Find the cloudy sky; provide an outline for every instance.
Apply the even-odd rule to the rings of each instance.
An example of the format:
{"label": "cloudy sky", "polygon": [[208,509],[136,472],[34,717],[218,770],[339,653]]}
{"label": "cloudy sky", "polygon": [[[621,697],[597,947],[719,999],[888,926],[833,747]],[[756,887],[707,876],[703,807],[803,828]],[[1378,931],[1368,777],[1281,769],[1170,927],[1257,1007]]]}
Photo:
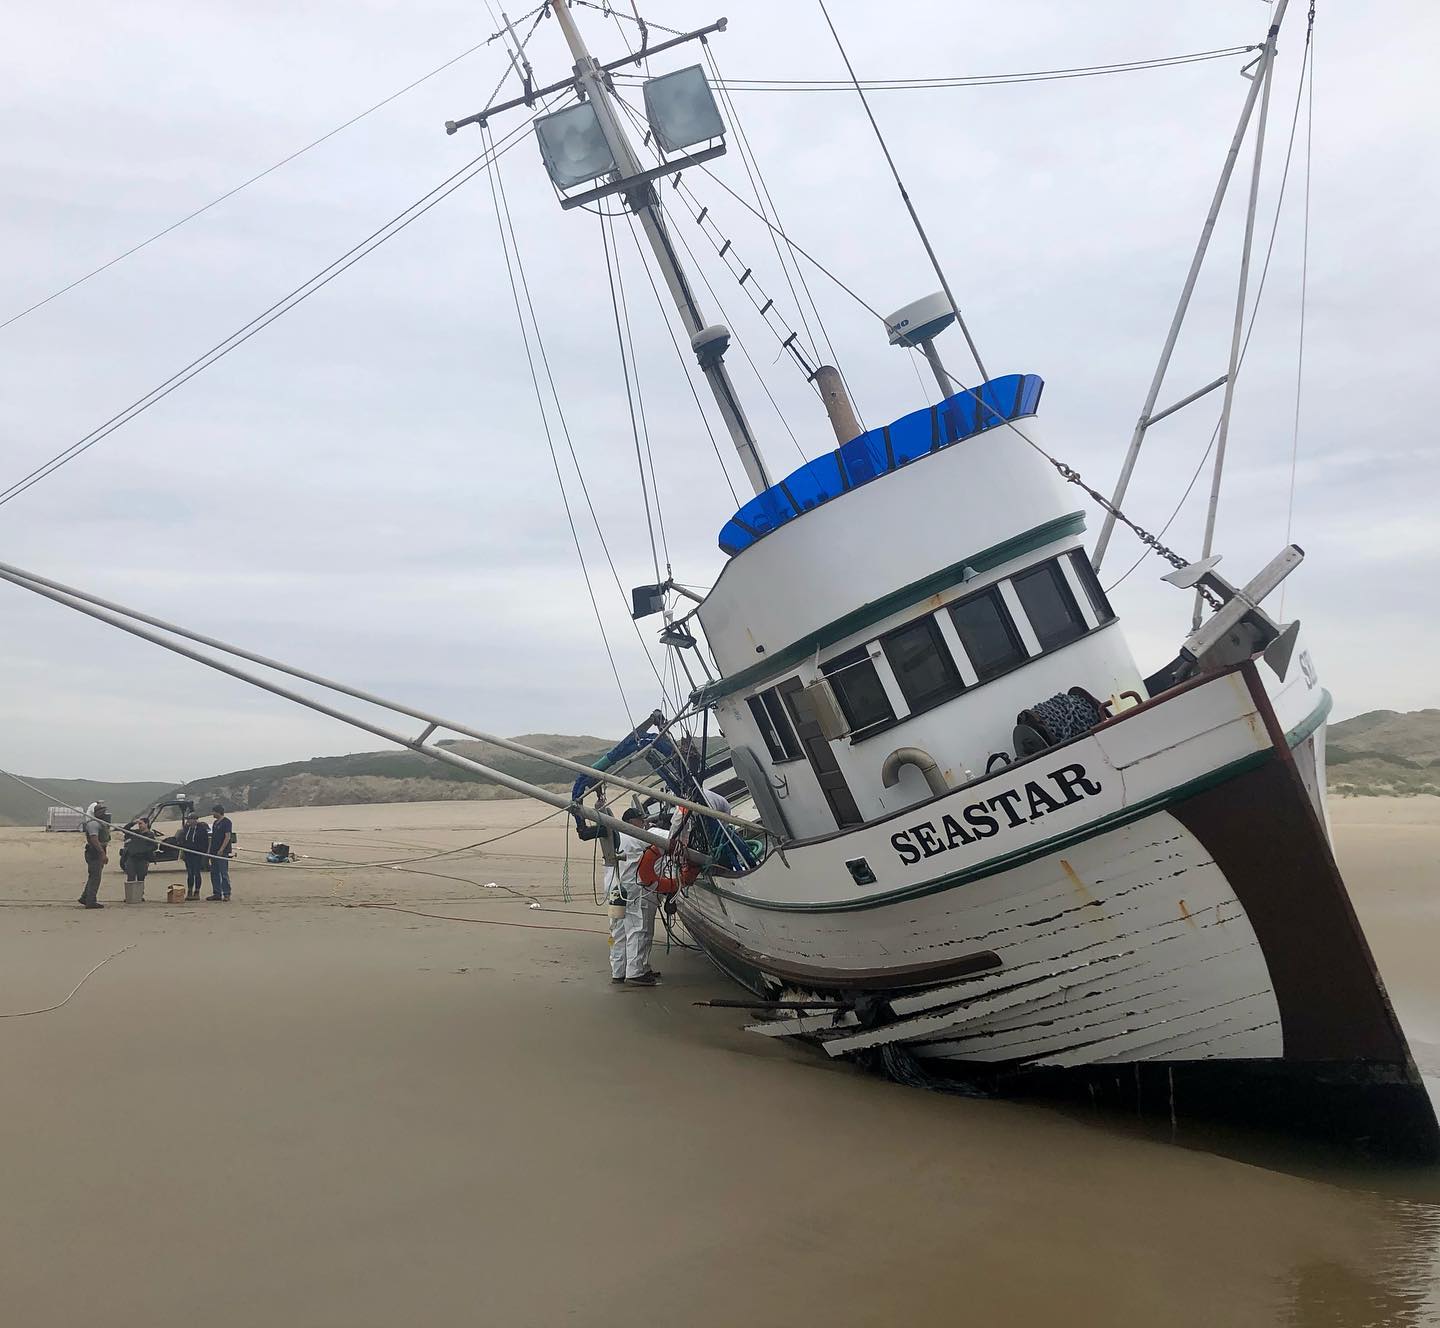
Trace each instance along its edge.
{"label": "cloudy sky", "polygon": [[[519,340],[489,190],[483,175],[241,349],[0,511],[0,558],[490,730],[618,733],[627,722],[581,578]],[[1317,38],[1309,319],[1293,532],[1309,556],[1287,591],[1340,713],[1439,705],[1435,417],[1440,413],[1435,50],[1440,14],[1425,0],[1370,7],[1320,1]],[[1111,77],[875,95],[875,108],[992,372],[1038,371],[1048,382],[1041,416],[1052,448],[1108,491],[1145,390],[1245,90],[1234,59]],[[15,12],[1,54],[0,322],[203,204],[490,34],[485,7],[437,1],[77,3]],[[477,130],[446,137],[442,123],[480,108],[505,66],[499,44],[486,47],[183,227],[0,331],[0,488],[76,441],[336,257],[482,151]],[[376,745],[372,740],[10,587],[0,585],[0,767],[39,775],[171,779]],[[987,74],[1143,59],[1258,41],[1268,12],[1258,0],[1184,4],[830,0],[862,78]],[[559,208],[527,142],[502,161],[524,262],[575,446],[625,587],[649,579],[650,554],[605,282],[599,220]],[[735,100],[778,207],[793,235],[884,313],[936,286],[853,95],[750,92]],[[1238,581],[1275,553],[1286,538],[1301,251],[1302,141],[1236,410],[1218,545]],[[722,562],[714,538],[733,505],[627,232],[618,231],[671,557],[680,579],[709,584]],[[822,412],[691,225],[678,221],[776,399],[777,413],[737,352],[730,358],[774,470],[833,445]],[[825,79],[844,72],[815,5],[732,0],[714,52],[728,77]],[[820,313],[867,423],[922,405],[922,382],[864,309],[811,272]],[[1241,214],[1234,190],[1164,398],[1181,396],[1224,370]],[[1214,428],[1219,395],[1155,428],[1126,507],[1154,529],[1174,508]],[[1143,666],[1171,657],[1190,606],[1149,560],[1115,594]],[[566,479],[632,712],[652,709],[656,688],[566,461]],[[1296,0],[1282,38],[1259,230],[1268,235],[1299,73],[1306,5]],[[694,184],[780,308],[794,307],[765,233],[698,176]],[[557,25],[543,22],[529,50],[542,80],[569,71]],[[648,16],[678,29],[719,16],[703,0],[656,0]],[[1184,553],[1199,551],[1204,480],[1167,537]],[[621,53],[617,26],[592,8],[580,17],[601,58]],[[1131,564],[1137,545],[1121,536],[1106,566],[1107,583]],[[716,171],[741,193],[750,187],[734,152]]]}

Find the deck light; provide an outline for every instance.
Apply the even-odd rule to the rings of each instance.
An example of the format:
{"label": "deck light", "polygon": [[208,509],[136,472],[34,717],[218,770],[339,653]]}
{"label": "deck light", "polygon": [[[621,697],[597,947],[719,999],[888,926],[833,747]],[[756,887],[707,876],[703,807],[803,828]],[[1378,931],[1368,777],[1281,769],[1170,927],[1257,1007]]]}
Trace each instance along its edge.
{"label": "deck light", "polygon": [[545,166],[554,184],[563,190],[615,171],[616,163],[594,107],[588,102],[581,103],[539,118],[534,123]]}
{"label": "deck light", "polygon": [[662,149],[669,154],[702,142],[723,137],[725,127],[702,67],[694,65],[649,80],[642,86],[647,119]]}

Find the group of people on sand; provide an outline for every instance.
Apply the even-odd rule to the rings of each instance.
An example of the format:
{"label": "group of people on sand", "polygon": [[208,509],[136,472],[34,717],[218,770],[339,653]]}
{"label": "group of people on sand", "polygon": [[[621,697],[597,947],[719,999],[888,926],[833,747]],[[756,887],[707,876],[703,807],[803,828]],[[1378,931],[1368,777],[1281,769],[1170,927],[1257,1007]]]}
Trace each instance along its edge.
{"label": "group of people on sand", "polygon": [[[213,820],[208,824],[195,813],[186,814],[177,841],[186,872],[186,901],[199,900],[207,866],[212,892],[208,899],[213,902],[228,902],[232,896],[229,870],[235,836],[233,825],[222,804],[212,806]],[[103,870],[109,864],[109,846],[113,838],[110,811],[102,800],[86,807],[82,828],[87,873],[85,886],[78,902],[87,909],[104,908],[98,897]],[[143,815],[117,830],[122,840],[118,859],[127,884],[140,884],[139,897],[143,899],[143,883],[162,846],[163,836]]]}

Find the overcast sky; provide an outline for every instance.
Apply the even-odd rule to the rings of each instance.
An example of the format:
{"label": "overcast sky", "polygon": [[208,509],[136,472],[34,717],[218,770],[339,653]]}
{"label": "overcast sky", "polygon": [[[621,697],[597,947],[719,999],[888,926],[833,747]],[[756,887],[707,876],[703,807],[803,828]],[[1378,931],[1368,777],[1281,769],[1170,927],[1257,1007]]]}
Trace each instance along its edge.
{"label": "overcast sky", "polygon": [[[482,176],[266,332],[0,512],[0,558],[493,731],[620,733],[627,722],[577,566],[514,318],[489,190]],[[1440,15],[1428,0],[1369,7],[1321,1],[1318,21],[1309,318],[1293,536],[1308,552],[1286,595],[1341,714],[1439,705],[1435,417],[1440,414],[1435,51]],[[1245,90],[1234,59],[1149,72],[1001,87],[875,94],[874,106],[992,372],[1042,373],[1046,440],[1102,490],[1113,485]],[[431,1],[78,3],[12,12],[1,54],[0,321],[158,230],[490,34],[484,6]],[[162,381],[481,152],[478,130],[446,137],[442,123],[480,108],[505,66],[496,43],[0,333],[0,488]],[[370,738],[0,584],[0,767],[38,775],[173,779],[380,745]],[[985,74],[1141,59],[1259,41],[1267,20],[1259,0],[1184,4],[830,0],[861,77]],[[580,460],[626,588],[652,576],[596,218],[559,209],[529,141],[502,162],[527,273]],[[936,287],[854,95],[737,94],[738,108],[787,228],[882,313]],[[1233,579],[1244,580],[1285,542],[1295,373],[1303,177],[1297,155],[1267,290],[1238,394],[1217,546]],[[620,240],[671,557],[680,579],[708,585],[723,562],[714,538],[734,507],[626,232]],[[657,0],[643,12],[677,29],[730,15],[713,49],[730,77],[836,78],[844,70],[812,2]],[[891,419],[924,403],[915,369],[857,304],[812,272],[810,286],[867,424]],[[1177,398],[1224,371],[1244,194],[1232,191],[1164,398]],[[823,413],[685,218],[677,220],[807,455],[834,446]],[[1214,428],[1219,394],[1154,429],[1126,507],[1153,530],[1174,508]],[[1114,595],[1144,669],[1170,659],[1188,623],[1189,602],[1150,559]],[[633,713],[653,708],[656,686],[576,492],[580,530]],[[1282,37],[1259,231],[1267,237],[1295,94],[1307,6],[1296,0]],[[739,252],[791,318],[794,306],[764,231],[699,175],[692,179]],[[799,452],[737,351],[730,361],[774,470],[798,464]],[[547,20],[529,49],[541,80],[569,72],[560,32]],[[1166,537],[1182,552],[1199,554],[1204,479]],[[579,17],[602,59],[622,51],[614,23],[588,8]],[[1122,533],[1104,570],[1108,584],[1139,549]],[[742,193],[749,187],[735,152],[715,169]]]}

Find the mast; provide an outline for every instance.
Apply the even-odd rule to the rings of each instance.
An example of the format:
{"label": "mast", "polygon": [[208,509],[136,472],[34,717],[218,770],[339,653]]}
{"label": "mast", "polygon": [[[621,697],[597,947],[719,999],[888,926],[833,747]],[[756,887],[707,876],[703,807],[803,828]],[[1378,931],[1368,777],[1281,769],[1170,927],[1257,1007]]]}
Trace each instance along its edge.
{"label": "mast", "polygon": [[[1275,47],[1275,30],[1273,26],[1266,44],[1262,68],[1257,71],[1256,81],[1263,84],[1246,217],[1230,350],[1201,555],[1202,561],[1211,555],[1237,374],[1241,352],[1255,221],[1261,175],[1261,168],[1273,75]],[[1202,618],[1203,599],[1197,591],[1191,629],[1198,629]]]}
{"label": "mast", "polygon": [[[637,215],[687,331],[698,360],[754,491],[759,495],[772,483],[723,358],[730,339],[729,331],[721,325],[708,325],[670,238],[654,184],[644,179],[625,192],[627,206]],[[553,10],[575,61],[574,71],[594,109],[622,180],[644,174],[644,168],[625,131],[610,95],[605,72],[588,50],[566,0],[553,0]]]}
{"label": "mast", "polygon": [[[1182,291],[1111,499],[1112,508],[1122,505],[1146,432],[1150,425],[1222,385],[1227,385],[1227,398],[1233,391],[1233,364],[1229,376],[1217,380],[1166,409],[1157,412],[1155,408],[1209,245],[1255,106],[1263,87],[1268,87],[1269,71],[1273,65],[1277,37],[1289,0],[1277,0],[1261,57],[1262,67],[1251,82],[1183,287]],[[1100,568],[1113,531],[1115,518],[1112,511],[1106,515],[1092,558],[1095,568]]]}

